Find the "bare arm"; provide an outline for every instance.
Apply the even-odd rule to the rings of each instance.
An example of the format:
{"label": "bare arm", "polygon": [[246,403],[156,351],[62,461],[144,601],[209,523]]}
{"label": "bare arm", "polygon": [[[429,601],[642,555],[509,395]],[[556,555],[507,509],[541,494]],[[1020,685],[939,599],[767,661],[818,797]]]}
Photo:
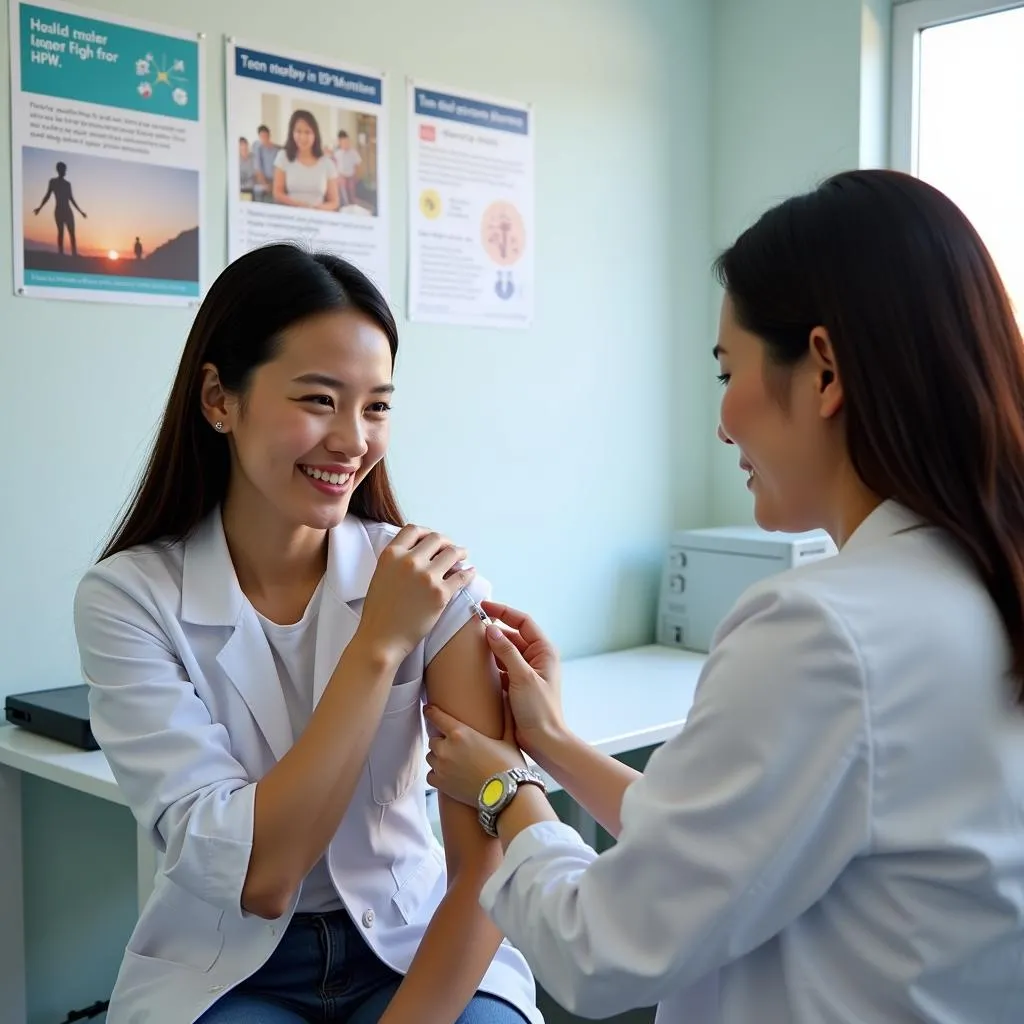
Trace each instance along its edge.
{"label": "bare arm", "polygon": [[505,676],[516,728],[516,739],[524,751],[565,789],[608,833],[617,838],[621,829],[620,810],[624,792],[642,774],[593,749],[572,732],[565,722],[561,706],[559,658],[554,647],[528,615],[508,606],[486,602],[485,607],[493,619],[507,623],[509,630],[488,630],[488,643]]}
{"label": "bare arm", "polygon": [[[542,768],[557,781],[576,802],[613,837],[618,838],[621,828],[620,811],[624,794],[629,787],[642,773],[594,749],[569,730],[546,741],[543,748],[534,750],[531,755]],[[502,839],[505,844],[512,838],[502,831]]]}
{"label": "bare arm", "polygon": [[358,634],[343,654],[304,732],[285,756],[256,785],[252,852],[242,894],[242,905],[247,911],[269,919],[281,916],[304,877],[323,854],[349,804],[379,723],[400,658],[361,641]]}
{"label": "bare arm", "polygon": [[46,204],[53,193],[52,188],[52,181],[48,186],[47,190],[43,198],[33,212],[38,214],[40,211]]}
{"label": "bare arm", "polygon": [[74,198],[73,193],[69,187],[69,200],[72,206],[80,213],[83,218],[87,218],[87,216],[83,210],[79,206]]}
{"label": "bare arm", "polygon": [[[347,809],[381,719],[398,665],[435,623],[460,585],[465,585],[471,577],[465,573],[454,573],[447,581],[443,577],[465,553],[440,536],[407,525],[380,555],[355,637],[343,653],[304,732],[290,750],[257,784],[254,801],[253,846],[242,894],[242,907],[262,917],[281,917],[305,876],[323,853]],[[407,621],[397,631],[392,623],[396,615]]]}
{"label": "bare arm", "polygon": [[[501,858],[500,844],[482,831],[474,809],[440,794],[439,806],[448,871],[448,891],[432,918],[406,976],[383,1017],[381,1024],[453,1024],[472,998],[500,943],[501,934],[477,902],[484,883],[497,867]],[[478,620],[473,618],[448,643],[427,667],[426,685],[430,702],[448,710],[486,735],[498,737],[502,734],[503,720],[500,684]]]}

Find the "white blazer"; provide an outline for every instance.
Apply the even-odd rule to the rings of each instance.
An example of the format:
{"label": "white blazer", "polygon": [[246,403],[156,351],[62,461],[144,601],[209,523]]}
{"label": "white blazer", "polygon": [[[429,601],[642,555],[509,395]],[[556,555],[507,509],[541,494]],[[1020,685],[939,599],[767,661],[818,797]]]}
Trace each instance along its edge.
{"label": "white blazer", "polygon": [[[292,746],[291,726],[272,654],[255,612],[239,588],[217,510],[183,543],[145,546],[117,554],[89,570],[75,595],[75,623],[84,675],[89,684],[92,727],[132,811],[164,856],[155,886],[129,941],[106,1018],[112,1024],[175,1024],[196,1019],[225,992],[257,970],[276,948],[295,908],[274,922],[243,912],[240,901],[252,845],[255,784]],[[380,959],[404,974],[446,889],[445,861],[426,816],[422,705],[424,667],[471,615],[467,602],[457,600],[399,670],[352,801],[327,851],[327,865],[343,902]],[[349,517],[331,533],[316,639],[313,700],[318,700],[355,628],[379,553],[397,530]],[[532,977],[520,953],[503,942],[479,988],[515,1004],[535,1024],[541,1024]],[[473,588],[480,597],[487,585],[475,580]]]}
{"label": "white blazer", "polygon": [[871,513],[837,556],[761,582],[748,591],[720,627],[683,732],[659,749],[622,801],[620,842],[599,857],[560,822],[534,825],[509,844],[504,864],[485,886],[480,900],[534,966],[538,981],[562,1004],[584,1016],[607,1016],[631,1007],[660,1004],[658,1021],[676,1024],[1020,1024],[1024,1019],[1024,708],[1014,704],[1007,639],[995,607],[964,555],[949,538],[891,502]]}

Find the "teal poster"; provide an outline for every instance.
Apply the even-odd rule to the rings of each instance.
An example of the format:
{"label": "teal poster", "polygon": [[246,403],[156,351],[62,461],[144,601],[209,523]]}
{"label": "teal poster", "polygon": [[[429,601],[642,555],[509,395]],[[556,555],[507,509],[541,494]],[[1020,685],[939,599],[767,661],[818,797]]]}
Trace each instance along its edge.
{"label": "teal poster", "polygon": [[180,305],[195,304],[203,291],[201,213],[204,192],[203,43],[198,33],[185,33],[60,3],[40,4],[11,1],[12,147],[15,291],[26,297]]}

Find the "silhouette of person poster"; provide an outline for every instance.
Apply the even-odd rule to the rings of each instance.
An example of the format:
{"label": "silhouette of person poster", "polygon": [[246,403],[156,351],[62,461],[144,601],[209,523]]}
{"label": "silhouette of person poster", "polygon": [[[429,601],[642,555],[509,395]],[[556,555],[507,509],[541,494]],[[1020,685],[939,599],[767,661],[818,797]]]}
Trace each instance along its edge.
{"label": "silhouette of person poster", "polygon": [[534,263],[534,113],[532,107],[410,81],[408,92],[409,136],[408,188],[410,217],[408,299],[409,318],[413,321],[483,327],[528,328],[533,319]]}
{"label": "silhouette of person poster", "polygon": [[387,88],[384,74],[324,58],[228,39],[226,45],[227,154],[228,170],[229,260],[268,242],[293,240],[346,257],[365,271],[386,294],[388,286],[390,232],[387,193]]}
{"label": "silhouette of person poster", "polygon": [[15,291],[24,297],[165,305],[192,305],[200,300],[203,280],[201,221],[205,157],[201,89],[202,47],[198,36],[61,3],[29,4],[13,0],[10,7],[12,78],[12,167]]}

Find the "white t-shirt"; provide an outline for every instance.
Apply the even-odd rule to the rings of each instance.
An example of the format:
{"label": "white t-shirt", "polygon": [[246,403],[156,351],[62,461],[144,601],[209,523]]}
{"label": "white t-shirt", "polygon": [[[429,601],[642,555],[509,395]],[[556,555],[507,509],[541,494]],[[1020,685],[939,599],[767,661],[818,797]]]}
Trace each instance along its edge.
{"label": "white t-shirt", "polygon": [[317,205],[325,201],[328,183],[339,176],[332,160],[326,156],[321,156],[314,165],[306,166],[297,160],[290,161],[285,150],[281,149],[275,157],[274,166],[285,173],[285,190],[291,198],[300,202]]}
{"label": "white t-shirt", "polygon": [[[296,623],[281,625],[256,612],[271,650],[284,696],[294,742],[302,735],[313,712],[315,652],[323,583],[321,579],[302,616]],[[343,904],[331,879],[325,857],[320,857],[302,883],[296,913],[320,913],[342,908]],[[473,615],[464,597],[457,595],[450,602],[431,631],[427,635],[422,649],[410,656],[410,660],[422,657],[427,665]],[[375,553],[379,555],[398,531],[385,524],[366,522],[365,526]],[[489,597],[490,586],[479,577],[466,589],[476,600]],[[406,670],[404,662],[395,673],[398,680],[409,678],[417,669]],[[351,610],[361,615],[364,600],[350,601]]]}
{"label": "white t-shirt", "polygon": [[361,156],[357,150],[353,148],[345,150],[338,148],[333,151],[333,156],[338,172],[342,177],[349,178],[355,174],[356,170],[362,162]]}
{"label": "white t-shirt", "polygon": [[[297,740],[307,725],[313,709],[315,651],[319,611],[323,584],[321,580],[300,620],[294,624],[282,625],[274,622],[257,612],[275,662],[292,728],[293,742]],[[296,912],[311,913],[340,909],[343,905],[330,877],[325,857],[321,857],[303,880]]]}

